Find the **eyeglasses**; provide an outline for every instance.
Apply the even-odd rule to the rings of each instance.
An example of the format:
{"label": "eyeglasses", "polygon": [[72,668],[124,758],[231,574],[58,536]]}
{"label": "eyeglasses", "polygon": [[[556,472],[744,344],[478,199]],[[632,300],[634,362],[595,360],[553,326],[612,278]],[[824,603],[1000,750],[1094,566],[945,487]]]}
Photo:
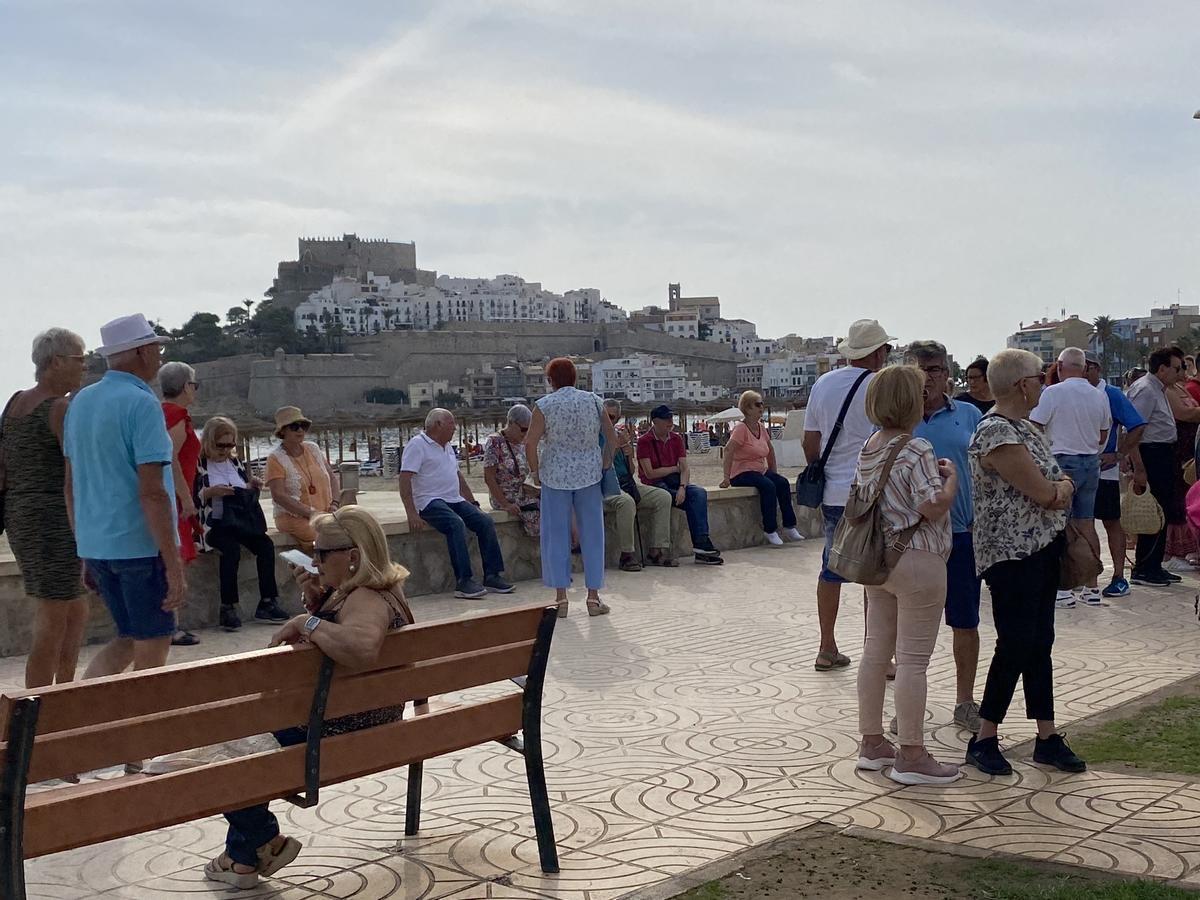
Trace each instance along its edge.
{"label": "eyeglasses", "polygon": [[313,558],[318,562],[324,562],[325,558],[330,554],[339,552],[343,552],[356,549],[353,545],[347,545],[338,547],[326,548],[314,547]]}
{"label": "eyeglasses", "polygon": [[752,405],[756,408],[764,408],[764,402],[760,401],[757,401]]}
{"label": "eyeglasses", "polygon": [[81,362],[86,360],[86,356],[82,354],[56,354],[60,358],[70,359],[72,360],[81,361]]}
{"label": "eyeglasses", "polygon": [[1045,373],[1040,372],[1034,375],[1026,376],[1014,383],[1019,384],[1025,380],[1033,379],[1044,386],[1046,377]]}
{"label": "eyeglasses", "polygon": [[231,450],[236,448],[236,443],[227,443],[219,442],[214,445],[219,449],[224,450]]}
{"label": "eyeglasses", "polygon": [[948,373],[948,370],[945,366],[935,365],[934,366],[920,367],[925,374],[933,376],[939,376]]}
{"label": "eyeglasses", "polygon": [[987,377],[985,375],[976,373],[977,374],[968,374],[966,378],[968,382],[983,380]]}
{"label": "eyeglasses", "polygon": [[190,381],[186,383],[194,389],[197,390],[201,387],[200,382],[196,381]]}
{"label": "eyeglasses", "polygon": [[526,434],[529,430],[529,426],[522,425],[518,425],[519,430],[522,434]]}
{"label": "eyeglasses", "polygon": [[288,430],[295,432],[307,431],[310,427],[309,424],[302,422],[293,422],[284,427]]}
{"label": "eyeglasses", "polygon": [[143,350],[154,348],[157,350],[157,356],[161,358],[166,352],[165,346],[161,344],[147,344],[136,348],[137,353]]}

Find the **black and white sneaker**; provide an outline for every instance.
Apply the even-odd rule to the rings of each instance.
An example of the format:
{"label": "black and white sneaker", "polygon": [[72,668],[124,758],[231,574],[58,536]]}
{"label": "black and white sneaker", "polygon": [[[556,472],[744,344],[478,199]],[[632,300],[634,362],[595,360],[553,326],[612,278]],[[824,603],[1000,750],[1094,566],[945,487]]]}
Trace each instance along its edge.
{"label": "black and white sneaker", "polygon": [[219,626],[224,630],[230,632],[239,630],[242,624],[237,607],[224,605],[220,607],[219,616]]}
{"label": "black and white sneaker", "polygon": [[697,549],[694,554],[694,559],[696,564],[709,565],[716,566],[723,565],[724,559],[718,554],[715,555],[703,553]]}
{"label": "black and white sneaker", "polygon": [[498,575],[491,575],[484,578],[483,585],[487,592],[499,594],[509,594],[514,592],[514,587]]}
{"label": "black and white sneaker", "polygon": [[1165,572],[1157,573],[1143,573],[1134,571],[1129,578],[1132,583],[1137,585],[1162,587],[1171,585],[1176,582]]}
{"label": "black and white sneaker", "polygon": [[720,557],[720,552],[712,543],[708,537],[694,543],[693,546],[694,553],[698,556],[702,555],[713,557]]}

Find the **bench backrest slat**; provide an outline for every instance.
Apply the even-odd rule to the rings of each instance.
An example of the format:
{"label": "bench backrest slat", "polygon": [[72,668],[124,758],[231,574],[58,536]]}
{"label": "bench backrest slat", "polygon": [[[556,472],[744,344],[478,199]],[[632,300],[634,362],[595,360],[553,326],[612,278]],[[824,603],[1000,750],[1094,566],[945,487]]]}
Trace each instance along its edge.
{"label": "bench backrest slat", "polygon": [[[11,704],[17,698],[36,695],[42,699],[37,732],[42,735],[100,724],[121,717],[144,716],[211,703],[291,685],[314,685],[323,656],[313,649],[277,648],[210,660],[25,691],[6,692],[0,699],[0,722],[7,741]],[[387,637],[379,658],[371,669],[384,669],[534,639],[545,606],[536,605],[447,621],[411,625]],[[348,674],[339,670],[334,679]]]}
{"label": "bench backrest slat", "polygon": [[[26,804],[24,854],[27,859],[164,827],[261,802],[303,790],[304,746],[297,746],[161,776],[98,781],[28,796]],[[333,784],[509,736],[521,729],[522,694],[515,693],[414,718],[322,740],[321,784]]]}
{"label": "bench backrest slat", "polygon": [[[29,773],[30,783],[120,764],[131,759],[143,759],[306,724],[313,695],[311,684],[266,694],[258,693],[195,706],[39,735],[36,739]],[[533,640],[386,669],[349,674],[332,682],[326,713],[326,719],[497,682],[527,673],[534,644]]]}

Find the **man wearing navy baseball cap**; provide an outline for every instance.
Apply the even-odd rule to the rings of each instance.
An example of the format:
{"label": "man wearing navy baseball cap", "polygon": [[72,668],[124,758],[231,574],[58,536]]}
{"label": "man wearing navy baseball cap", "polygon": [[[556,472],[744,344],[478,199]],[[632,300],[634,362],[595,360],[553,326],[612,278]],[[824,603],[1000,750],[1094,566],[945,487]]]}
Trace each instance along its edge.
{"label": "man wearing navy baseball cap", "polygon": [[674,506],[683,510],[687,518],[696,564],[719,565],[723,563],[720,552],[712,543],[709,535],[707,493],[705,489],[691,483],[686,444],[682,435],[673,429],[673,412],[667,405],[659,405],[651,411],[651,430],[638,439],[637,454],[641,480],[648,485],[662,488],[671,493]]}

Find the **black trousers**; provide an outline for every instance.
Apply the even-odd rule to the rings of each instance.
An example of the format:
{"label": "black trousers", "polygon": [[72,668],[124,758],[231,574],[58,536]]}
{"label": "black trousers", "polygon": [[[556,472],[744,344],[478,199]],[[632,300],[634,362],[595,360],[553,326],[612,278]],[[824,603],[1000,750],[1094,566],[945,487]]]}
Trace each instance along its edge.
{"label": "black trousers", "polygon": [[241,547],[245,547],[256,557],[260,595],[261,599],[278,598],[278,591],[275,575],[275,546],[266,534],[251,534],[222,527],[215,523],[206,537],[206,542],[220,553],[219,570],[220,598],[222,606],[235,606],[239,605],[238,573],[241,556]]}
{"label": "black trousers", "polygon": [[1055,600],[1059,582],[1060,560],[1065,547],[1065,538],[1061,534],[1046,547],[1025,559],[1001,562],[988,569],[983,576],[990,590],[997,641],[989,669],[980,711],[980,717],[997,724],[1003,722],[1014,695],[1018,679],[1023,682],[1027,718],[1037,720],[1054,720],[1052,647],[1054,642]]}
{"label": "black trousers", "polygon": [[[1176,496],[1177,468],[1175,444],[1169,443],[1143,443],[1139,448],[1147,476],[1149,490],[1162,507],[1166,524],[1177,524],[1179,519],[1176,513],[1180,501]],[[1134,573],[1152,574],[1161,571],[1166,544],[1166,527],[1160,533],[1149,535],[1139,535],[1137,539]]]}

